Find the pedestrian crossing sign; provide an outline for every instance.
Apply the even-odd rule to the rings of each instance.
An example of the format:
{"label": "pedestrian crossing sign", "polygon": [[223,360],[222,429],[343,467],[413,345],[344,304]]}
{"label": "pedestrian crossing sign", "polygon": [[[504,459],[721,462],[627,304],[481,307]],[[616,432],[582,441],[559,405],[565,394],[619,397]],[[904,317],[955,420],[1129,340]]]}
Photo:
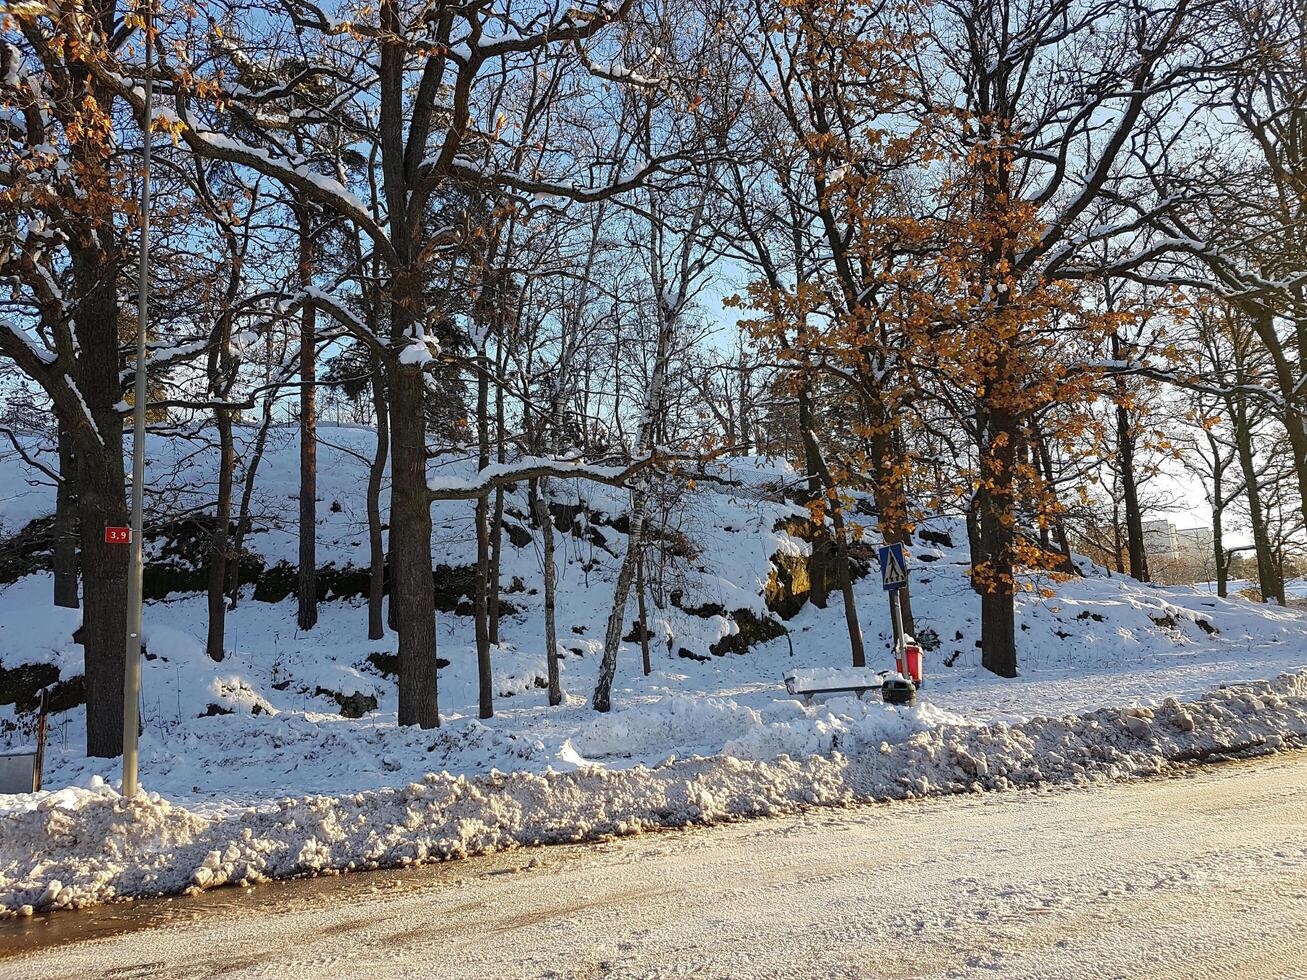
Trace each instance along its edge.
{"label": "pedestrian crossing sign", "polygon": [[905,558],[902,544],[893,544],[879,547],[879,559],[883,591],[892,591],[906,587],[908,583]]}

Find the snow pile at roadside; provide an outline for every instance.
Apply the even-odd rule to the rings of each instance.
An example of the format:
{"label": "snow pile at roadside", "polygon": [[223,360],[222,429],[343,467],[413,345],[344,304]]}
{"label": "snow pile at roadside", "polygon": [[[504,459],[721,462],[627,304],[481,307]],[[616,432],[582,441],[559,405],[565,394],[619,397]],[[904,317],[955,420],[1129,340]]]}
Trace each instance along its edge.
{"label": "snow pile at roadside", "polygon": [[[217,664],[204,655],[208,599],[200,592],[175,591],[146,605],[140,773],[143,784],[188,807],[246,805],[283,797],[367,791],[404,785],[433,770],[478,777],[495,769],[540,773],[601,761],[611,769],[730,752],[752,760],[835,751],[876,709],[857,707],[803,715],[780,684],[787,673],[807,679],[799,686],[838,686],[893,666],[888,606],[874,573],[854,583],[869,668],[853,672],[843,603],[836,596],[822,608],[802,602],[803,567],[781,561],[810,553],[812,544],[785,531],[787,518],[807,515],[764,485],[793,478],[786,464],[751,457],[724,461],[727,485],[705,481],[657,517],[665,549],[649,582],[650,674],[641,671],[638,642],[621,644],[612,701],[624,710],[599,720],[585,702],[597,679],[602,639],[624,550],[626,492],[581,481],[551,480],[557,543],[557,617],[563,704],[549,706],[539,541],[523,486],[506,495],[501,642],[491,653],[495,716],[481,723],[475,633],[467,589],[473,508],[466,500],[433,504],[432,562],[439,569],[439,733],[398,726],[395,634],[371,640],[358,575],[370,559],[360,490],[375,433],[358,427],[321,427],[318,557],[341,592],[325,591],[314,630],[298,630],[295,599],[282,593],[297,556],[298,452],[294,429],[274,429],[261,468],[246,547],[265,567],[262,593],[253,574],[226,620],[225,657]],[[970,582],[965,527],[938,517],[909,554],[917,637],[925,645],[926,690],[934,703],[974,722],[1021,721],[1032,716],[1197,695],[1217,684],[1269,677],[1307,665],[1307,613],[1186,588],[1145,585],[1082,562],[1086,577],[1058,583],[1032,573],[1016,604],[1020,678],[996,678],[981,666],[979,604]],[[85,708],[78,702],[83,650],[73,640],[80,613],[51,606],[51,574],[39,570],[0,586],[0,750],[30,746],[35,734],[31,678],[57,672],[65,695],[50,720],[45,784],[53,788],[118,777],[116,762],[84,757]],[[149,545],[160,568],[191,568],[204,551],[179,518],[211,506],[212,444],[180,437],[152,439],[150,481],[166,522]],[[0,534],[50,512],[54,494],[18,459],[0,466]],[[446,455],[432,460],[433,478],[470,479],[476,460]],[[161,571],[157,587],[196,588],[196,577]],[[621,635],[638,636],[632,600]],[[799,591],[777,600],[782,579]],[[754,642],[720,643],[742,632]]]}
{"label": "snow pile at roadside", "polygon": [[1274,750],[1299,745],[1307,735],[1307,671],[1209,693],[1185,704],[1170,698],[1154,708],[1101,709],[1084,714],[991,725],[928,724],[921,711],[904,713],[918,729],[896,741],[885,740],[883,720],[847,730],[838,750],[828,755],[782,756],[764,762],[719,755],[620,770],[586,767],[570,772],[492,774],[478,777],[432,774],[407,786],[342,795],[292,798],[208,817],[153,794],[126,801],[102,782],[19,798],[0,818],[0,910],[7,914],[80,907],[120,897],[170,893],[233,882],[443,859],[516,846],[569,841],[784,812],[803,805],[825,805],[1026,786],[1087,783],[1157,773],[1176,762],[1247,749]]}
{"label": "snow pile at roadside", "polygon": [[655,760],[682,751],[684,746],[699,746],[699,754],[722,754],[745,760],[764,761],[783,755],[797,757],[831,753],[845,748],[851,739],[901,741],[916,732],[944,724],[967,725],[965,718],[925,703],[902,709],[845,695],[808,707],[793,699],[779,699],[756,709],[730,699],[672,696],[592,718],[568,742],[584,762],[628,758]]}

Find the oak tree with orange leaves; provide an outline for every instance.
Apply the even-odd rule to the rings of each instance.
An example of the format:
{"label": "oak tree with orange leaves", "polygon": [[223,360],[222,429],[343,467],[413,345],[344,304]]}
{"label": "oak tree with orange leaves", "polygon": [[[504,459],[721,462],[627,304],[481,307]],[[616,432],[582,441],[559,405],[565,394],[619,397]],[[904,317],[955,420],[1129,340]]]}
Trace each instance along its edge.
{"label": "oak tree with orange leaves", "polygon": [[13,4],[3,14],[4,43],[0,47],[0,108],[3,118],[3,160],[0,164],[0,275],[10,290],[4,317],[0,321],[0,350],[49,397],[73,465],[58,474],[62,484],[75,487],[83,577],[83,623],[78,635],[84,651],[87,755],[111,758],[121,753],[127,570],[127,548],[105,542],[105,527],[127,526],[123,441],[124,364],[119,322],[124,291],[123,270],[132,253],[130,226],[134,219],[133,154],[125,152],[121,130],[132,125],[113,87],[97,76],[96,65],[126,50],[140,30],[133,6],[113,0],[90,0],[84,3]]}

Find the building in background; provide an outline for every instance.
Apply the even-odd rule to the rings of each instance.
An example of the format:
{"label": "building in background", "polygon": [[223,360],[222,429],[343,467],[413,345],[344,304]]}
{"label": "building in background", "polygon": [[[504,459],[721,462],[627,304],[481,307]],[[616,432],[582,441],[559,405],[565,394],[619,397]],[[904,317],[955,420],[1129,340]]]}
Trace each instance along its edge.
{"label": "building in background", "polygon": [[1178,529],[1168,520],[1145,521],[1142,526],[1150,574],[1155,581],[1166,583],[1189,583],[1212,580],[1215,576],[1212,528],[1203,526]]}
{"label": "building in background", "polygon": [[1184,529],[1175,529],[1174,534],[1178,548],[1178,557],[1199,562],[1214,561],[1213,550],[1213,536],[1211,528],[1201,526]]}
{"label": "building in background", "polygon": [[1163,520],[1142,521],[1142,531],[1145,551],[1150,560],[1148,566],[1152,567],[1152,559],[1156,558],[1166,561],[1173,561],[1178,558],[1179,550],[1175,529],[1171,521]]}

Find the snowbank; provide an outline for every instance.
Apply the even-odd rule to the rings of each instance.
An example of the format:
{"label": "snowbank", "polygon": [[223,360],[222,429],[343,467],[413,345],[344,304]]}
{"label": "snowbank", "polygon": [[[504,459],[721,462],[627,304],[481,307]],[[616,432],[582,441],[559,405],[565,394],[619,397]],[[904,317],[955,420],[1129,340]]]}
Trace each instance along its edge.
{"label": "snowbank", "polygon": [[[978,603],[970,584],[964,531],[940,519],[909,556],[917,637],[927,646],[925,699],[911,709],[839,696],[805,706],[781,686],[785,674],[846,682],[853,674],[842,602],[819,608],[796,593],[768,609],[768,578],[812,549],[783,528],[804,513],[767,486],[794,476],[785,465],[752,457],[728,462],[728,485],[705,482],[659,519],[667,549],[650,575],[650,675],[642,672],[638,642],[620,647],[612,713],[598,716],[587,703],[624,547],[625,492],[580,481],[551,480],[558,544],[557,619],[564,703],[547,704],[540,555],[524,487],[506,493],[501,642],[492,652],[495,717],[479,720],[477,654],[465,584],[473,533],[469,501],[433,504],[432,561],[441,571],[439,631],[441,728],[428,732],[398,725],[394,634],[370,640],[357,578],[369,559],[361,494],[373,433],[328,425],[321,429],[318,552],[329,582],[314,630],[299,631],[286,573],[297,556],[298,455],[293,428],[274,429],[260,473],[247,545],[266,590],[248,582],[227,621],[225,658],[216,664],[204,655],[205,598],[188,572],[196,543],[175,527],[148,542],[163,574],[146,609],[141,784],[158,795],[128,802],[115,797],[118,762],[83,756],[84,709],[76,700],[83,651],[72,639],[81,615],[51,606],[51,577],[41,564],[14,564],[0,592],[0,750],[29,744],[33,736],[32,678],[56,675],[70,697],[51,717],[44,796],[0,798],[0,902],[8,909],[61,907],[241,879],[419,860],[547,840],[570,840],[826,803],[1147,773],[1189,754],[1301,735],[1297,679],[1277,681],[1258,711],[1212,688],[1307,670],[1307,613],[1189,588],[1147,585],[1081,561],[1084,577],[1053,583],[1031,574],[1016,606],[1020,677],[998,679],[980,665]],[[180,438],[151,440],[150,485],[177,514],[211,505],[212,445]],[[0,455],[0,536],[49,511],[53,495],[23,465]],[[875,575],[854,584],[870,676],[893,665],[888,608]],[[446,456],[433,462],[432,479],[464,482],[475,475],[475,460]],[[750,619],[769,622],[748,644],[722,642]],[[622,635],[635,636],[633,602]]]}
{"label": "snowbank", "polygon": [[[432,773],[411,785],[342,795],[290,798],[209,817],[153,794],[126,800],[97,778],[87,786],[16,797],[0,817],[0,911],[23,916],[37,910],[77,908],[121,897],[164,894],[293,875],[424,862],[519,846],[572,841],[785,812],[806,805],[828,805],[1048,784],[1080,784],[1162,772],[1174,763],[1245,749],[1274,750],[1299,745],[1307,734],[1307,671],[1215,691],[1186,703],[1169,698],[1155,708],[1104,709],[1056,718],[1037,717],[1014,725],[965,725],[913,709],[883,708],[887,716],[848,727],[831,753],[757,761],[731,754],[616,770],[586,766],[570,772],[516,773],[471,777]],[[901,741],[884,740],[888,716],[902,716]],[[747,724],[743,736],[766,730],[761,724]]]}

